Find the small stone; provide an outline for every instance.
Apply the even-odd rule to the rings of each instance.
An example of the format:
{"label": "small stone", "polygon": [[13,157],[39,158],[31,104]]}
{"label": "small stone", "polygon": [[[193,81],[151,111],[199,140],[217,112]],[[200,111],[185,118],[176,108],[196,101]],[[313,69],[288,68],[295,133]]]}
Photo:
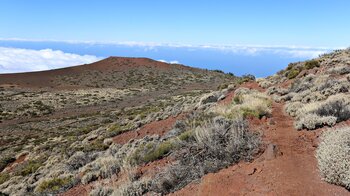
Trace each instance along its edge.
{"label": "small stone", "polygon": [[264,153],[264,156],[266,160],[270,160],[274,159],[280,154],[277,145],[273,144],[269,144],[266,149]]}
{"label": "small stone", "polygon": [[277,123],[272,119],[270,119],[267,121],[268,125],[275,125]]}

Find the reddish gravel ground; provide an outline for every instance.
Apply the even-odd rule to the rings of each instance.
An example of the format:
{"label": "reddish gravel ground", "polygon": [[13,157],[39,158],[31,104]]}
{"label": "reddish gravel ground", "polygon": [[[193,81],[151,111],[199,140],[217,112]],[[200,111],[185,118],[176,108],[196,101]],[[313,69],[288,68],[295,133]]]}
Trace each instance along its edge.
{"label": "reddish gravel ground", "polygon": [[[263,133],[263,141],[267,144],[267,148],[263,155],[251,163],[240,163],[222,170],[216,173],[208,174],[203,177],[199,183],[193,183],[178,191],[169,195],[175,196],[218,195],[222,196],[229,195],[293,195],[297,196],[304,195],[350,195],[348,191],[344,188],[326,183],[321,178],[318,171],[315,155],[315,150],[317,146],[320,131],[296,131],[293,126],[293,119],[283,112],[283,104],[273,103],[272,119],[254,120],[251,123],[252,129],[259,130]],[[247,84],[246,87],[256,88],[256,84]]]}
{"label": "reddish gravel ground", "polygon": [[183,114],[176,116],[177,117],[172,116],[164,120],[156,121],[150,123],[143,126],[138,130],[129,131],[116,136],[113,139],[114,142],[120,144],[124,144],[131,140],[132,139],[140,139],[146,136],[147,135],[158,135],[162,136],[166,133],[171,130],[176,121],[181,119],[185,116]]}

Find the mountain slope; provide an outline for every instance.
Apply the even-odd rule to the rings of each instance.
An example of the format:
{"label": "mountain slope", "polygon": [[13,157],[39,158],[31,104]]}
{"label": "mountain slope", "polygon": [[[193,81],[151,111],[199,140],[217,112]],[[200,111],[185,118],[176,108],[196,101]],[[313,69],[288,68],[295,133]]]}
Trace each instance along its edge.
{"label": "mountain slope", "polygon": [[220,80],[219,73],[193,68],[178,64],[169,64],[145,58],[108,57],[109,58],[90,64],[53,70],[27,73],[11,74],[1,74],[0,81],[0,85],[17,85],[21,87],[53,89],[69,89],[86,88],[101,87],[106,88],[110,87],[117,88],[133,87],[138,88],[157,88],[168,89],[168,87],[181,87],[185,88],[189,86],[195,86],[198,88],[209,89],[221,83],[223,79]]}
{"label": "mountain slope", "polygon": [[254,81],[252,77],[239,78],[217,72],[196,69],[179,65],[171,65],[144,59],[109,58],[94,64],[40,73],[51,85],[41,84],[30,72],[31,80],[18,82],[16,87],[9,85],[9,79],[3,81],[0,104],[2,119],[0,126],[1,161],[0,188],[6,194],[26,195],[31,194],[88,195],[276,195],[347,195],[349,164],[348,138],[350,138],[350,50],[341,50],[309,61],[292,63],[285,69],[272,76]]}

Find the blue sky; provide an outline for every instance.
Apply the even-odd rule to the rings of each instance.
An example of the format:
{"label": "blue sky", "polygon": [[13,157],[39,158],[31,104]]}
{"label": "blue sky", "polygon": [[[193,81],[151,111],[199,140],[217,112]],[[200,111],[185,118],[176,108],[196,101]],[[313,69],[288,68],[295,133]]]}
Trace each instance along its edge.
{"label": "blue sky", "polygon": [[[101,58],[111,55],[119,56],[126,55],[134,56],[141,55],[146,55],[150,57],[169,61],[176,60],[182,63],[189,63],[199,67],[205,67],[203,61],[207,54],[216,56],[211,49],[215,48],[227,57],[227,46],[233,47],[251,47],[244,52],[240,52],[238,59],[237,52],[232,55],[231,61],[222,62],[218,59],[208,59],[208,68],[224,66],[224,70],[244,72],[227,66],[239,64],[246,68],[250,64],[258,64],[260,60],[264,66],[276,66],[273,70],[267,68],[266,73],[256,73],[260,75],[267,75],[285,65],[287,61],[302,60],[313,57],[322,52],[350,46],[350,16],[349,11],[350,1],[342,0],[289,0],[279,1],[275,0],[217,1],[193,1],[178,0],[174,1],[156,0],[149,1],[139,0],[118,1],[106,0],[0,0],[0,37],[2,41],[0,47],[21,48],[37,50],[48,49],[81,55],[91,55]],[[284,48],[304,51],[306,47],[312,51],[308,55],[282,54],[271,49],[268,52],[251,55],[244,61],[245,54],[255,50],[262,47]],[[100,43],[94,50],[66,49],[71,47],[63,44],[62,48],[58,47],[56,42],[66,43],[68,40],[76,42],[84,42],[85,46]],[[182,58],[179,54],[185,56],[189,46],[201,49],[206,48],[207,53],[203,52],[194,59],[189,60]],[[139,50],[138,46],[144,49],[151,47],[158,49],[158,53],[140,53],[131,51]],[[173,56],[165,53],[161,56],[159,50],[168,51],[169,47],[176,50]],[[106,46],[123,43],[124,48],[114,50]],[[103,51],[102,42],[109,52],[99,54],[99,49]],[[29,71],[19,68],[11,71]],[[40,48],[33,41],[39,42]],[[134,44],[130,50],[130,43]],[[279,62],[275,59],[284,59]],[[23,40],[21,45],[18,40]],[[53,68],[43,66],[42,68]]]}

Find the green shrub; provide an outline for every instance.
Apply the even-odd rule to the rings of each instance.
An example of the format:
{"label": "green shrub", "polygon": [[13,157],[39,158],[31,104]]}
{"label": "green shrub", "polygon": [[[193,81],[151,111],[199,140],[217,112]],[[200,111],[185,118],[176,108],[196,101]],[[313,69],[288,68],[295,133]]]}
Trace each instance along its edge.
{"label": "green shrub", "polygon": [[249,117],[253,117],[260,118],[264,115],[262,115],[256,110],[255,110],[248,108],[243,108],[245,107],[241,108],[242,114],[244,118]]}
{"label": "green shrub", "polygon": [[153,161],[161,158],[172,150],[174,146],[172,142],[168,141],[166,141],[157,146],[154,150],[144,156],[143,161],[146,163],[151,162]]}
{"label": "green shrub", "polygon": [[289,63],[286,69],[287,70],[292,70],[295,66],[297,64],[293,63]]}
{"label": "green shrub", "polygon": [[243,99],[241,95],[238,95],[233,98],[233,102],[236,104],[241,104],[242,103],[242,99]]}
{"label": "green shrub", "polygon": [[320,66],[319,62],[316,60],[309,60],[311,61],[306,61],[305,64],[305,68],[308,69],[314,69],[312,68],[319,67]]}
{"label": "green shrub", "polygon": [[182,141],[188,141],[194,138],[193,135],[193,131],[191,130],[189,131],[184,132],[177,137]]}
{"label": "green shrub", "polygon": [[217,89],[220,90],[222,90],[228,88],[228,84],[222,83],[224,84],[220,84]]}
{"label": "green shrub", "polygon": [[290,79],[292,79],[299,75],[300,71],[299,69],[291,69],[288,73],[287,77]]}
{"label": "green shrub", "polygon": [[41,167],[43,163],[42,160],[31,160],[27,162],[20,166],[16,172],[16,175],[26,176],[30,174],[34,173]]}
{"label": "green shrub", "polygon": [[58,192],[63,189],[67,188],[68,186],[72,184],[73,180],[73,178],[71,177],[67,177],[63,178],[54,178],[47,180],[44,181],[40,183],[36,189],[36,192],[42,193],[45,192],[54,193]]}
{"label": "green shrub", "polygon": [[128,124],[126,125],[115,124],[111,125],[108,129],[108,131],[112,132],[114,136],[117,135],[118,135],[127,131],[131,130],[133,127],[132,125]]}
{"label": "green shrub", "polygon": [[171,141],[166,141],[159,144],[155,143],[156,142],[151,142],[145,145],[141,145],[138,149],[136,149],[129,159],[130,164],[137,164],[146,163],[154,161],[163,157],[171,151],[175,146]]}
{"label": "green shrub", "polygon": [[103,143],[103,139],[97,139],[95,140],[90,143],[86,145],[82,148],[77,149],[80,150],[84,152],[101,151],[102,151],[106,150],[108,147],[109,146]]}
{"label": "green shrub", "polygon": [[4,173],[0,173],[0,185],[4,183],[5,182],[10,179],[10,175],[6,172],[2,172]]}
{"label": "green shrub", "polygon": [[213,70],[213,72],[221,73],[223,74],[225,73],[221,70]]}

